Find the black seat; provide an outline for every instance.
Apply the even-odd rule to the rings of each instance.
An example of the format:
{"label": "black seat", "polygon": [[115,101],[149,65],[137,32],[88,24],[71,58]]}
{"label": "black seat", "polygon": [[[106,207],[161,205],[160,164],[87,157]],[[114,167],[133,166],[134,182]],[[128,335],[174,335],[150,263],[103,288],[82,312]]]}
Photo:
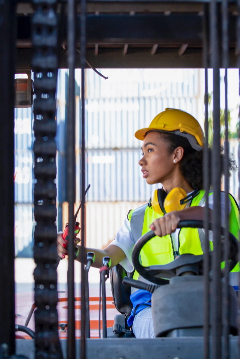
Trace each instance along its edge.
{"label": "black seat", "polygon": [[[123,267],[119,264],[110,270],[110,280],[111,288],[114,304],[116,308],[121,314],[115,316],[114,321],[113,329],[114,337],[134,337],[132,330],[128,327],[127,322],[128,317],[131,313],[132,307],[132,303],[130,299],[131,291],[131,287],[127,286],[122,283],[124,277],[132,277],[132,273],[127,273]],[[108,332],[108,337],[111,337]]]}
{"label": "black seat", "polygon": [[123,267],[119,264],[118,264],[110,270],[110,279],[111,289],[115,307],[121,314],[125,314],[128,316],[130,315],[132,308],[132,304],[130,299],[131,291],[131,287],[127,286],[122,283],[123,279],[123,278],[127,276],[132,278],[132,277],[131,273],[127,273]]}

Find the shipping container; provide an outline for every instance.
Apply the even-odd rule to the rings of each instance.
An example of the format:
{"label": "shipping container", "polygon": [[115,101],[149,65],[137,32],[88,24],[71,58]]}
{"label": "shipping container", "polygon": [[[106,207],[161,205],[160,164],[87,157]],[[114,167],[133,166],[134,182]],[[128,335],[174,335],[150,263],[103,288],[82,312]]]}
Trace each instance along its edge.
{"label": "shipping container", "polygon": [[33,159],[32,148],[33,138],[32,123],[33,117],[31,108],[15,108],[15,125],[14,129],[15,135],[15,171],[14,175],[15,187],[15,203],[32,203],[33,179]]}
{"label": "shipping container", "polygon": [[155,116],[166,108],[178,108],[183,109],[188,112],[197,117],[197,115],[199,105],[197,97],[188,98],[184,97],[178,98],[170,97],[166,98],[156,97],[145,97],[133,98],[113,98],[86,100],[86,149],[107,149],[114,148],[123,149],[140,148],[140,143],[134,136],[135,132],[140,128],[143,128],[149,125],[151,121]]}
{"label": "shipping container", "polygon": [[14,185],[15,191],[15,203],[32,203],[33,199],[33,156],[32,152],[28,150],[23,151],[17,150],[19,151],[15,151],[15,187]]}
{"label": "shipping container", "polygon": [[[160,69],[156,70],[139,69],[135,70],[124,70],[118,69],[114,70],[104,69],[103,72],[107,71],[108,80],[104,80],[91,70],[87,71],[86,112],[86,142],[87,154],[86,163],[87,183],[92,184],[88,196],[88,201],[146,201],[150,198],[152,191],[158,186],[149,186],[142,178],[138,162],[141,157],[141,142],[136,139],[134,135],[137,129],[148,126],[155,115],[168,107],[173,108],[181,108],[198,117],[198,113],[203,113],[203,100],[200,77],[201,71],[196,69],[184,70],[177,71]],[[76,167],[77,179],[76,183],[77,189],[77,199],[80,194],[80,152],[77,148],[76,155],[77,162]],[[81,125],[76,129],[78,139],[76,143],[80,143],[80,135]],[[77,107],[77,118],[81,118],[80,103]]]}
{"label": "shipping container", "polygon": [[15,204],[15,255],[19,257],[33,257],[33,223],[34,225],[33,216],[33,204]]}
{"label": "shipping container", "polygon": [[129,69],[100,69],[99,71],[109,78],[106,81],[92,70],[87,70],[86,75],[87,88],[86,99],[113,98],[144,97],[153,97],[157,96],[164,97],[193,97],[198,95],[199,91],[199,69]]}
{"label": "shipping container", "polygon": [[32,148],[33,134],[32,128],[33,118],[32,108],[16,108],[15,111],[15,124],[14,128],[15,136],[15,151],[22,150],[20,151],[27,150],[31,150]]}
{"label": "shipping container", "polygon": [[[106,202],[125,201],[135,202],[148,201],[154,189],[158,187],[157,185],[148,185],[142,176],[141,170],[138,162],[141,157],[141,149],[136,149],[128,150],[122,149],[120,150],[88,150],[86,153],[87,157],[86,161],[87,165],[87,184],[91,184],[87,197],[88,201],[104,201]],[[80,172],[77,170],[77,178],[80,182]],[[78,191],[76,195],[81,195]],[[77,189],[81,189],[78,185]]]}
{"label": "shipping container", "polygon": [[134,209],[145,203],[139,202],[132,202],[113,202],[109,203],[105,202],[88,202],[86,208],[86,221],[87,225],[86,236],[86,245],[90,248],[104,248],[113,240],[116,235],[117,231],[122,227],[129,211],[129,210]]}

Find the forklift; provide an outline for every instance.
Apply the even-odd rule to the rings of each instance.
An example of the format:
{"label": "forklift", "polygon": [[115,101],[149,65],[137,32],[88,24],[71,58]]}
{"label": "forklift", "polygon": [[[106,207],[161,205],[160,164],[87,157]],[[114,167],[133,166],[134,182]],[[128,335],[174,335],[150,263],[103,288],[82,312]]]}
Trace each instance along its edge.
{"label": "forklift", "polygon": [[[239,241],[229,231],[229,224],[222,228],[219,220],[221,184],[218,153],[220,153],[220,68],[225,68],[225,113],[227,114],[227,69],[231,67],[240,68],[240,1],[212,0],[143,0],[139,1],[89,0],[2,0],[0,4],[0,35],[1,39],[0,64],[0,84],[2,89],[0,99],[0,115],[2,137],[0,161],[2,169],[0,211],[3,225],[0,241],[0,250],[2,257],[0,264],[0,318],[2,325],[0,332],[0,358],[72,359],[99,358],[200,359],[239,358],[239,309],[238,297],[233,287],[238,287],[238,275],[232,280],[230,271],[239,261]],[[111,277],[114,300],[122,315],[116,321],[111,335],[98,339],[87,338],[88,320],[88,284],[86,280],[84,249],[86,241],[85,214],[85,121],[85,71],[87,67],[95,68],[178,68],[205,68],[205,127],[206,147],[208,143],[208,69],[213,69],[213,156],[211,160],[214,165],[213,177],[214,205],[212,224],[206,212],[204,221],[188,221],[178,224],[182,227],[204,228],[206,236],[204,254],[196,256],[186,254],[163,266],[143,267],[139,261],[140,249],[152,238],[153,232],[148,233],[137,242],[133,252],[134,268],[151,284],[136,283],[119,267],[112,270]],[[21,106],[33,106],[35,139],[33,147],[35,184],[34,189],[34,215],[36,224],[34,233],[35,285],[35,340],[15,340],[14,259],[14,105]],[[68,247],[69,260],[68,275],[68,339],[59,341],[57,304],[58,300],[56,266],[57,262],[56,239],[57,235],[56,220],[56,101],[57,73],[59,68],[69,68],[67,132],[68,150],[68,202],[69,206]],[[81,246],[82,250],[81,279],[81,339],[75,339],[74,278],[74,257],[75,147],[75,68],[81,68],[81,203]],[[130,286],[148,289],[152,294],[152,305],[155,339],[135,339],[125,325],[130,308],[128,295]],[[204,190],[209,193],[208,169],[210,161],[204,149]],[[214,251],[209,251],[209,230],[213,231]],[[224,192],[229,193],[227,164],[225,170]],[[25,81],[13,81],[16,73],[26,73]],[[226,129],[224,147],[228,154],[228,133]],[[124,296],[128,304],[120,304]],[[227,115],[224,124],[227,130]],[[30,69],[34,75],[32,82]]]}

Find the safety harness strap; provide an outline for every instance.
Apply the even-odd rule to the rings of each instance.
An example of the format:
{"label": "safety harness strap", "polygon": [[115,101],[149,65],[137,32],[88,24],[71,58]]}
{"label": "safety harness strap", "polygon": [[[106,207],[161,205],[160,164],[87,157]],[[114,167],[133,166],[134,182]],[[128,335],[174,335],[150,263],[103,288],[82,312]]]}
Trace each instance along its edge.
{"label": "safety harness strap", "polygon": [[[205,236],[204,229],[200,229],[199,227],[198,232],[200,241],[203,252],[204,251],[205,245]],[[206,195],[204,191],[204,194],[201,200],[198,205],[198,206],[202,207],[204,204],[206,200]],[[211,190],[209,193],[209,195],[213,193]]]}

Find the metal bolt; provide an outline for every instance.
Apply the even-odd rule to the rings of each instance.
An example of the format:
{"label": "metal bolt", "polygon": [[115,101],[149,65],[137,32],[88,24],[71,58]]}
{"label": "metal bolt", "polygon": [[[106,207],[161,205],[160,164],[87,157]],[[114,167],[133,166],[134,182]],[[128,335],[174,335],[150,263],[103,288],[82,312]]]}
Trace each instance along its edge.
{"label": "metal bolt", "polygon": [[67,324],[68,323],[62,323],[60,324],[59,325],[60,329],[61,327],[60,331],[62,332],[66,332]]}

